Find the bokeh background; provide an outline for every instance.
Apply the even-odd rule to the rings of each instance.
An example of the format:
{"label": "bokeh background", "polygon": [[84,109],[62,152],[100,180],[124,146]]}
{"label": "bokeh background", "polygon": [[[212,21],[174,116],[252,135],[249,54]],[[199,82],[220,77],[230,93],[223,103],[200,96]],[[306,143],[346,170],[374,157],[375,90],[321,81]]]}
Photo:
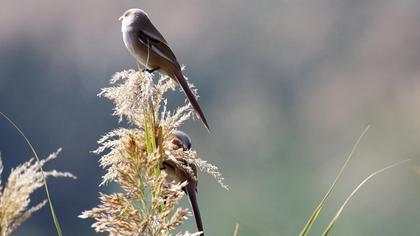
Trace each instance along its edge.
{"label": "bokeh background", "polygon": [[[112,116],[112,103],[96,96],[114,72],[135,67],[135,63],[123,45],[118,18],[127,8],[139,7],[147,11],[155,24],[165,36],[181,62],[187,66],[186,74],[199,89],[202,104],[213,132],[208,134],[198,120],[187,122],[183,128],[193,139],[193,145],[201,157],[219,166],[231,190],[225,191],[208,175],[200,174],[199,199],[207,235],[231,235],[235,223],[240,223],[240,235],[297,235],[323,194],[328,188],[356,139],[368,123],[372,126],[355,155],[315,228],[312,235],[321,233],[345,197],[368,173],[401,159],[414,158],[413,162],[380,175],[362,189],[346,210],[333,231],[336,235],[418,235],[420,231],[420,177],[413,169],[419,164],[420,140],[420,2],[413,0],[286,0],[136,1],[121,0],[113,1],[2,0],[0,4],[0,110],[10,116],[23,130],[43,157],[62,146],[63,152],[58,160],[48,164],[48,168],[72,171],[79,179],[53,179],[49,181],[54,203],[65,235],[98,235],[90,227],[93,221],[76,218],[82,211],[94,207],[98,202],[98,192],[116,192],[115,186],[98,187],[103,170],[97,166],[99,157],[89,152],[97,147],[96,140],[108,131],[124,124]],[[32,156],[21,136],[4,120],[0,120],[0,151],[6,168],[3,180],[11,168]],[[14,235],[55,235],[55,229],[46,206],[22,226]],[[183,94],[172,93],[170,98],[173,107],[184,101]],[[183,229],[195,230],[194,222],[191,218]],[[33,196],[37,201],[45,197],[42,189]]]}

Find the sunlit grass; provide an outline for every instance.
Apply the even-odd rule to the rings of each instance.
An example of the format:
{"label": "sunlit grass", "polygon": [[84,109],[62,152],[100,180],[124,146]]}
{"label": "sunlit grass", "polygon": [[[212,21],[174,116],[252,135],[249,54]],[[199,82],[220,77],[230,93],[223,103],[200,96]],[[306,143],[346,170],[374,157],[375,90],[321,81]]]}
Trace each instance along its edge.
{"label": "sunlit grass", "polygon": [[[352,149],[349,155],[345,161],[337,175],[332,184],[322,199],[313,212],[305,225],[299,235],[300,236],[306,236],[309,232],[318,218],[323,208],[332,192],[335,188],[338,181],[341,177],[348,164],[357,148],[362,139],[370,128],[370,126],[367,126],[354,144]],[[410,160],[403,160],[374,172],[364,179],[349,195],[341,206],[324,231],[323,236],[328,236],[330,233],[333,227],[341,215],[345,207],[348,203],[359,190],[362,186],[366,184],[370,179],[383,172],[387,170],[402,164]]]}
{"label": "sunlit grass", "polygon": [[315,209],[304,227],[299,235],[302,236],[306,236],[316,221],[322,209],[326,202],[326,201],[331,194],[335,187],[338,181],[339,180],[352,157],[358,146],[360,142],[369,129],[370,127],[371,126],[367,126],[363,131],[353,146],[350,153],[341,168],[332,184],[329,189],[324,196],[321,201]]}
{"label": "sunlit grass", "polygon": [[374,172],[364,179],[350,194],[341,206],[325,230],[323,234],[325,236],[329,235],[333,227],[337,221],[344,209],[348,203],[352,198],[359,190],[362,186],[366,184],[370,179],[383,172],[397,166],[407,162],[411,159],[407,159],[393,164],[381,169]]}
{"label": "sunlit grass", "polygon": [[[4,113],[0,112],[0,113],[19,133],[24,139],[33,153],[34,157],[20,165],[17,168],[13,169],[4,188],[0,186],[1,191],[0,196],[0,235],[3,236],[9,235],[35,212],[44,206],[48,201],[53,221],[58,235],[61,236],[62,232],[59,222],[52,203],[46,178],[50,176],[55,177],[64,177],[77,178],[69,172],[45,171],[43,169],[44,164],[49,161],[56,158],[61,151],[61,148],[47,158],[43,160],[40,159],[30,141],[16,124],[8,117]],[[30,198],[30,194],[42,186],[44,186],[46,192],[47,200],[28,209]],[[3,166],[0,159],[0,175],[4,167]]]}
{"label": "sunlit grass", "polygon": [[174,144],[176,138],[174,132],[179,127],[193,115],[189,102],[171,111],[167,110],[164,95],[168,90],[175,90],[175,82],[167,76],[161,75],[155,83],[151,74],[132,70],[116,73],[111,80],[111,87],[104,88],[99,95],[111,100],[115,105],[113,114],[121,120],[126,119],[131,126],[130,128],[119,128],[110,132],[98,141],[100,147],[94,152],[102,155],[100,162],[101,167],[105,168],[107,173],[102,177],[102,183],[115,182],[124,190],[120,193],[108,194],[100,194],[100,204],[96,207],[81,214],[80,218],[95,218],[95,223],[91,226],[98,232],[102,232],[112,235],[139,235],[162,236],[176,235],[191,236],[201,233],[175,232],[192,214],[189,209],[183,209],[179,207],[179,202],[185,194],[184,189],[186,182],[179,183],[166,181],[167,173],[162,168],[163,162],[170,161],[185,174],[193,174],[192,165],[196,166],[201,170],[214,176],[221,186],[227,188],[223,183],[223,179],[217,167],[199,158],[194,150],[185,150]]}

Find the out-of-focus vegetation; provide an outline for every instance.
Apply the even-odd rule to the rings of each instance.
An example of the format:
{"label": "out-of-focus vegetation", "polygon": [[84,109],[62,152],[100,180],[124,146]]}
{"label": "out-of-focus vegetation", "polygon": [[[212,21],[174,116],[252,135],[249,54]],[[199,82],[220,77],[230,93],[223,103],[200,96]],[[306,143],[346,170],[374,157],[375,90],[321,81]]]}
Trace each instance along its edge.
{"label": "out-of-focus vegetation", "polygon": [[[212,128],[212,134],[203,132],[200,122],[190,122],[183,128],[193,139],[200,156],[220,167],[231,189],[228,193],[219,189],[212,178],[200,174],[199,201],[208,235],[225,235],[236,222],[240,223],[239,235],[296,235],[335,177],[354,138],[367,123],[373,126],[355,153],[348,169],[312,231],[312,235],[320,235],[353,187],[378,168],[405,158],[413,158],[413,165],[419,165],[420,121],[420,56],[419,35],[420,2],[411,0],[393,1],[308,1],[302,0],[262,1],[116,1],[105,4],[96,0],[87,2],[78,0],[64,2],[49,0],[25,1],[4,0],[0,9],[0,108],[23,128],[43,157],[60,146],[66,150],[60,161],[49,163],[51,169],[66,169],[78,176],[80,181],[69,181],[65,190],[55,193],[57,213],[65,235],[91,235],[90,222],[76,217],[82,210],[91,208],[97,201],[97,186],[103,173],[97,166],[97,156],[89,152],[97,147],[96,140],[117,125],[117,120],[109,115],[113,105],[95,97],[113,72],[136,66],[123,45],[118,18],[124,10],[130,7],[144,8],[165,36],[181,63],[188,65],[186,74],[200,90],[200,104],[204,107]],[[339,235],[417,235],[420,229],[419,175],[404,168],[395,168],[391,173],[382,175],[361,191],[337,223],[333,232]],[[55,231],[48,209],[44,208],[19,228],[15,235],[53,235]],[[32,155],[22,148],[25,144],[8,124],[0,122],[0,148],[3,157]],[[183,102],[183,97],[173,95],[168,106],[175,107]],[[6,157],[3,161],[6,167],[16,166],[21,160]],[[61,189],[61,181],[50,182],[50,189]],[[185,229],[195,228],[191,219]],[[34,194],[35,201],[46,197]]]}

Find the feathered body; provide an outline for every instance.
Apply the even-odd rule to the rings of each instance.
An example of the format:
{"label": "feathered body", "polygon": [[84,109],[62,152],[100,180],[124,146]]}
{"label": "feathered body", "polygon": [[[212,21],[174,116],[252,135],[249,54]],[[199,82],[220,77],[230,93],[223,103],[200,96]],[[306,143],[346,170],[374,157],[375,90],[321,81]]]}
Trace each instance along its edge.
{"label": "feathered body", "polygon": [[152,23],[146,13],[140,9],[129,9],[120,18],[122,21],[122,25],[121,29],[125,46],[137,61],[144,66],[151,72],[157,70],[167,75],[179,83],[195,111],[204,124],[207,129],[209,129],[208,123],[202,111],[194,94],[191,90],[185,78],[182,73],[180,64],[165,39]]}

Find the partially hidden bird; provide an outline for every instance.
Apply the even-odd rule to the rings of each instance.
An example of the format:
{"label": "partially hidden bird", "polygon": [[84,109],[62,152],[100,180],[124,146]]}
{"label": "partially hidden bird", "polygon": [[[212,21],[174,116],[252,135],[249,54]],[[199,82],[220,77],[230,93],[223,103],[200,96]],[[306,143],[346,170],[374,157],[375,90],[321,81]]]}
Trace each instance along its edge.
{"label": "partially hidden bird", "polygon": [[[188,163],[184,160],[177,160],[182,162],[182,164],[190,167],[193,173],[189,173],[186,169],[180,168],[177,164],[170,160],[163,161],[163,169],[167,175],[165,180],[168,184],[172,182],[181,183],[187,181],[187,185],[182,189],[185,191],[189,198],[192,206],[197,228],[199,232],[202,232],[201,235],[204,236],[204,231],[200,213],[197,200],[197,183],[198,185],[197,176],[197,168],[193,163]],[[175,138],[172,143],[174,144],[175,148],[180,148],[185,151],[191,149],[191,140],[189,136],[183,131],[175,130],[174,133]]]}
{"label": "partially hidden bird", "polygon": [[140,9],[134,8],[126,11],[119,19],[122,23],[121,29],[125,46],[132,55],[139,63],[145,67],[145,71],[152,73],[156,70],[167,75],[176,81],[182,88],[197,115],[198,115],[207,129],[210,130],[208,123],[201,108],[200,107],[196,97],[189,87],[188,83],[182,73],[181,67],[175,55],[162,35],[152,23],[148,16],[148,14]]}

